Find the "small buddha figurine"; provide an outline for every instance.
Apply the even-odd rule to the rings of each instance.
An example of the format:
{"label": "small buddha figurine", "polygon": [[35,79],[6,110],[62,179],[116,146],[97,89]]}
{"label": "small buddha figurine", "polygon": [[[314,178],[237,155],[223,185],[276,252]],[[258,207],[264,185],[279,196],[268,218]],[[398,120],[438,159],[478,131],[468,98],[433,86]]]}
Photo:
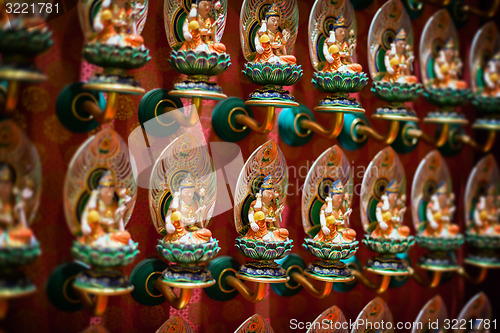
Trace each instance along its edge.
{"label": "small buddha figurine", "polygon": [[290,37],[290,30],[285,29],[281,33],[279,25],[281,17],[278,5],[276,3],[270,6],[266,14],[265,19],[262,23],[261,28],[258,30],[254,41],[257,53],[253,63],[275,63],[288,64],[292,65],[296,64],[296,59],[293,55],[289,55],[285,45]]}
{"label": "small buddha figurine", "polygon": [[427,224],[423,233],[424,236],[439,237],[451,237],[456,236],[459,232],[459,227],[455,224],[451,224],[451,221],[456,208],[453,204],[454,200],[454,196],[453,193],[448,193],[447,183],[441,182],[438,186],[437,192],[433,194],[430,201],[427,205],[426,210]]}
{"label": "small buddha figurine", "polygon": [[443,49],[440,50],[437,58],[434,64],[434,70],[436,77],[433,85],[438,88],[465,89],[467,88],[467,84],[463,81],[459,80],[459,75],[462,69],[463,64],[458,55],[458,52],[455,48],[453,38],[448,38]]}
{"label": "small buddha figurine", "polygon": [[331,186],[328,197],[325,199],[326,203],[322,207],[320,211],[320,217],[321,229],[313,240],[319,242],[340,244],[349,243],[355,240],[356,234],[354,230],[347,227],[345,222],[351,214],[352,210],[351,208],[347,208],[349,197],[348,193],[344,193],[344,188],[340,180],[336,180]]}
{"label": "small buddha figurine", "polygon": [[[0,166],[0,247],[18,247],[30,244],[35,240],[32,231],[28,228],[24,210],[24,202],[32,196],[33,192],[28,186],[20,192],[15,186],[15,173],[9,165],[2,163]],[[19,194],[21,198],[18,200]]]}
{"label": "small buddha figurine", "polygon": [[473,218],[474,226],[473,231],[478,234],[483,235],[500,235],[500,228],[499,219],[500,215],[499,198],[496,193],[495,185],[491,184],[488,188],[485,196],[483,195],[479,197],[479,202],[477,203]]}
{"label": "small buddha figurine", "polygon": [[[224,53],[226,49],[225,45],[216,41],[216,34],[218,25],[219,25],[224,17],[224,13],[219,13],[219,17],[215,18],[211,16],[214,8],[218,12],[221,8],[221,3],[217,0],[214,6],[213,0],[197,0],[196,3],[192,5],[191,10],[183,25],[183,34],[185,42],[181,48],[181,50],[191,50],[197,52],[204,51],[208,53]],[[198,24],[194,24],[193,22],[197,22]]]}
{"label": "small buddha figurine", "polygon": [[165,220],[165,227],[167,234],[164,239],[165,242],[176,242],[188,244],[194,243],[198,244],[210,241],[212,235],[211,231],[203,227],[202,222],[203,221],[202,212],[206,207],[202,204],[205,192],[204,188],[199,189],[199,201],[196,200],[195,193],[195,189],[196,185],[193,176],[188,172],[180,183],[179,192],[175,192],[172,202],[169,207]]}
{"label": "small buddha figurine", "polygon": [[407,44],[406,37],[406,33],[404,29],[400,29],[398,32],[394,41],[390,46],[390,50],[387,51],[384,58],[384,63],[387,70],[382,80],[383,82],[414,83],[418,82],[416,76],[412,75],[412,64],[414,60],[414,55],[410,45]]}
{"label": "small buddha figurine", "polygon": [[347,27],[343,15],[340,15],[334,24],[334,30],[330,31],[330,35],[323,47],[323,53],[326,59],[325,65],[322,70],[324,72],[356,72],[360,73],[362,70],[362,66],[353,62],[353,57],[357,44],[356,42],[354,30],[351,29],[349,33],[349,40],[347,37]]}
{"label": "small buddha figurine", "polygon": [[399,199],[399,187],[395,180],[393,180],[388,185],[385,192],[381,197],[382,201],[376,205],[376,225],[374,230],[372,231],[371,236],[375,238],[380,238],[403,239],[409,236],[410,231],[408,227],[401,224],[403,216],[406,210],[405,203],[405,194]]}
{"label": "small buddha figurine", "polygon": [[484,71],[485,88],[482,94],[485,96],[496,97],[500,97],[500,51],[495,54],[495,56],[490,60],[489,60],[487,65]]}
{"label": "small buddha figurine", "polygon": [[284,241],[288,239],[288,230],[281,228],[279,224],[281,217],[281,213],[284,209],[284,205],[280,203],[279,193],[275,190],[272,176],[268,175],[265,179],[256,196],[256,200],[251,203],[248,213],[248,217],[250,224],[250,228],[244,238],[249,239],[267,241]]}
{"label": "small buddha figurine", "polygon": [[83,236],[78,240],[82,243],[89,245],[100,247],[118,247],[128,245],[131,239],[129,232],[124,229],[124,224],[123,220],[126,209],[132,198],[127,194],[125,189],[121,190],[117,193],[115,192],[116,188],[115,181],[112,172],[107,170],[100,179],[98,188],[92,192],[83,212],[81,220],[81,229]]}
{"label": "small buddha figurine", "polygon": [[142,47],[144,42],[143,37],[137,34],[137,29],[135,19],[143,4],[136,0],[126,0],[121,4],[112,3],[112,0],[103,0],[99,11],[94,20],[94,28],[96,32],[95,36],[89,40],[92,43],[100,43],[125,47]]}

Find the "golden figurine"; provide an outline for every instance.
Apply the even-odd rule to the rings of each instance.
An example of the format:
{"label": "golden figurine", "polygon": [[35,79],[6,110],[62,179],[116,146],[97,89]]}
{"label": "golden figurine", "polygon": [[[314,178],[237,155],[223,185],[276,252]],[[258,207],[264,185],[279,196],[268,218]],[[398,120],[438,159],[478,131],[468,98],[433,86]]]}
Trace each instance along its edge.
{"label": "golden figurine", "polygon": [[432,86],[439,88],[466,89],[467,85],[465,81],[459,80],[459,75],[461,72],[463,64],[454,45],[454,41],[452,38],[448,38],[444,47],[439,52],[437,59],[435,59],[434,69],[436,77]]}
{"label": "golden figurine", "polygon": [[375,212],[376,216],[376,225],[374,229],[371,233],[371,237],[376,238],[389,238],[396,239],[405,238],[409,236],[410,231],[408,227],[401,224],[403,216],[406,210],[405,204],[406,198],[404,194],[400,196],[399,193],[399,187],[396,181],[392,180],[388,185],[385,192],[381,197],[382,201],[377,204]]}
{"label": "golden figurine", "polygon": [[387,71],[381,81],[388,82],[413,83],[418,83],[417,77],[411,74],[414,59],[414,55],[410,45],[407,44],[406,39],[406,32],[402,27],[398,32],[394,41],[390,46],[390,50],[385,54],[384,61]]}
{"label": "golden figurine", "polygon": [[500,51],[498,51],[492,59],[488,61],[487,65],[484,71],[484,76],[485,88],[482,94],[485,96],[496,97],[500,97]]}
{"label": "golden figurine", "polygon": [[439,237],[456,236],[459,232],[459,227],[455,224],[451,224],[451,221],[456,208],[453,204],[454,200],[454,193],[449,193],[447,185],[445,182],[441,182],[438,187],[436,193],[431,196],[431,200],[427,205],[426,210],[427,224],[423,233],[423,236],[432,236]]}
{"label": "golden figurine", "polygon": [[500,235],[500,226],[499,222],[500,212],[500,196],[497,195],[495,185],[492,184],[488,187],[486,195],[479,196],[479,201],[476,206],[474,213],[473,222],[474,220],[474,226],[473,230],[478,234],[483,235]]}

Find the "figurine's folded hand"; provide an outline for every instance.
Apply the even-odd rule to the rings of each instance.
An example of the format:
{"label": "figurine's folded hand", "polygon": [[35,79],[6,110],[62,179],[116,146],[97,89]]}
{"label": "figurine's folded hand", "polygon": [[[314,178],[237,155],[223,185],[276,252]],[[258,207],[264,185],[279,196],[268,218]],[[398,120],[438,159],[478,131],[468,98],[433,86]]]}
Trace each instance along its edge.
{"label": "figurine's folded hand", "polygon": [[393,75],[395,72],[393,68],[394,67],[387,67],[387,72],[391,75]]}
{"label": "figurine's folded hand", "polygon": [[257,53],[262,54],[264,52],[264,48],[259,44],[258,45],[257,43],[256,48]]}
{"label": "figurine's folded hand", "polygon": [[175,228],[173,224],[171,223],[167,223],[166,226],[166,231],[170,234],[171,234],[175,232]]}
{"label": "figurine's folded hand", "polygon": [[251,228],[253,232],[257,232],[259,229],[259,225],[258,227],[257,223],[253,222],[250,223],[250,228]]}
{"label": "figurine's folded hand", "polygon": [[81,230],[84,236],[85,235],[89,235],[92,231],[89,225],[87,224],[83,224],[81,228]]}
{"label": "figurine's folded hand", "polygon": [[184,32],[184,34],[183,35],[186,41],[191,41],[192,39],[192,34],[189,32]]}
{"label": "figurine's folded hand", "polygon": [[435,229],[434,230],[438,229],[439,226],[436,222],[432,221],[431,220],[430,225],[431,229]]}
{"label": "figurine's folded hand", "polygon": [[379,225],[381,229],[385,231],[386,230],[388,229],[388,224],[385,222],[380,222]]}
{"label": "figurine's folded hand", "polygon": [[330,229],[328,227],[324,226],[323,225],[322,230],[323,234],[325,235],[329,235],[330,233]]}
{"label": "figurine's folded hand", "polygon": [[328,61],[329,63],[333,63],[334,59],[331,55],[329,55],[329,54],[325,56],[327,62]]}

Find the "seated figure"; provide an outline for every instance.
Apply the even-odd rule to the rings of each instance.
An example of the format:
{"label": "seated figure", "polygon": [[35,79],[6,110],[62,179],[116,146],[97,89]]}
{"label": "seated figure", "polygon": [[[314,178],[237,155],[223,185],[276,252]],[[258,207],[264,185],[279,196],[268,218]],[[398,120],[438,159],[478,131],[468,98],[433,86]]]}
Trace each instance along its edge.
{"label": "seated figure", "polygon": [[274,188],[274,184],[272,176],[267,176],[260,188],[259,193],[257,193],[256,198],[250,205],[248,213],[248,217],[250,224],[250,228],[244,238],[249,239],[275,242],[278,241],[284,241],[288,239],[288,231],[284,228],[280,228],[279,222],[281,213],[284,209],[284,205],[280,203],[279,193]]}
{"label": "seated figure", "polygon": [[325,65],[322,70],[324,72],[356,72],[360,73],[362,70],[362,66],[353,62],[353,55],[357,45],[354,36],[354,30],[349,31],[350,37],[348,41],[347,36],[347,27],[343,15],[340,15],[334,24],[334,30],[330,31],[330,35],[323,47],[323,53],[326,59]]}
{"label": "seated figure", "polygon": [[414,56],[410,46],[406,43],[406,33],[404,29],[400,29],[397,34],[395,39],[390,48],[386,53],[384,59],[384,63],[386,68],[386,72],[382,80],[383,82],[412,83],[418,83],[416,76],[412,75],[412,65],[414,58]]}
{"label": "seated figure", "polygon": [[176,242],[188,244],[198,244],[210,241],[212,235],[211,231],[203,227],[203,219],[202,212],[206,207],[202,205],[205,189],[201,188],[199,192],[200,201],[196,201],[195,192],[196,184],[192,175],[188,172],[181,182],[179,188],[179,192],[175,192],[173,198],[172,202],[169,207],[165,220],[165,229],[168,233],[164,238],[164,242]]}
{"label": "seated figure", "polygon": [[499,219],[500,215],[499,198],[497,197],[495,185],[492,184],[488,187],[486,195],[479,196],[479,202],[477,203],[473,218],[474,226],[473,231],[478,234],[483,235],[500,235],[500,226]]}
{"label": "seated figure", "polygon": [[439,52],[439,54],[434,64],[434,70],[436,77],[434,81],[433,86],[437,88],[466,89],[467,85],[465,81],[459,80],[459,75],[462,69],[463,65],[458,55],[458,52],[455,48],[453,38],[448,38],[444,47]]}
{"label": "seated figure", "polygon": [[[24,201],[30,198],[33,192],[28,186],[20,192],[15,186],[15,175],[13,170],[9,165],[2,163],[0,166],[0,248],[5,247],[20,247],[31,244],[35,239],[33,233],[27,225],[24,209]],[[22,199],[18,201],[16,197],[19,193]]]}
{"label": "seated figure", "polygon": [[292,65],[296,64],[296,58],[292,55],[287,54],[286,44],[290,37],[290,32],[286,28],[281,33],[279,25],[281,17],[278,6],[277,4],[273,4],[269,8],[266,14],[265,19],[262,23],[261,28],[258,30],[254,41],[257,53],[253,63],[275,63],[288,64]]}
{"label": "seated figure", "polygon": [[101,247],[119,247],[129,244],[131,237],[128,231],[124,230],[124,224],[123,220],[127,207],[132,198],[126,194],[123,190],[118,193],[120,197],[118,200],[115,191],[116,186],[112,172],[107,170],[100,179],[98,188],[92,192],[90,197],[83,211],[81,219],[81,229],[83,236],[78,240],[82,243],[89,245]]}
{"label": "seated figure", "polygon": [[347,227],[345,222],[351,214],[352,210],[351,208],[346,209],[349,198],[349,194],[344,193],[344,188],[340,180],[338,180],[333,183],[328,196],[325,200],[327,202],[321,207],[320,216],[321,229],[313,240],[320,242],[340,244],[349,243],[355,240],[356,234],[354,230]]}
{"label": "seated figure", "polygon": [[453,193],[448,194],[447,184],[443,182],[439,184],[439,185],[436,193],[431,196],[431,201],[427,204],[426,211],[426,215],[427,221],[425,229],[423,233],[424,236],[441,237],[452,237],[458,235],[459,231],[459,227],[455,224],[450,224],[456,207],[453,205],[454,197]]}
{"label": "seated figure", "polygon": [[409,227],[402,225],[401,226],[402,218],[406,210],[405,203],[405,198],[404,194],[400,200],[399,197],[399,185],[393,180],[388,185],[385,192],[381,197],[382,201],[376,205],[376,225],[371,234],[372,237],[377,238],[381,238],[402,239],[407,238],[410,232]]}
{"label": "seated figure", "polygon": [[496,97],[500,97],[500,51],[495,54],[495,55],[492,59],[488,61],[487,66],[485,69],[484,74],[485,88],[483,92],[484,96]]}

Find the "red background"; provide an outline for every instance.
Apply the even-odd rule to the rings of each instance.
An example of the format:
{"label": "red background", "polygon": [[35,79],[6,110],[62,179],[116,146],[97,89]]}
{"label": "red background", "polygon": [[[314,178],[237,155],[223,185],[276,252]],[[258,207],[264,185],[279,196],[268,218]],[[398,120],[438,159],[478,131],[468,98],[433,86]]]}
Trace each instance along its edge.
{"label": "red background", "polygon": [[[33,227],[42,247],[43,253],[39,261],[31,266],[29,272],[39,289],[35,295],[11,301],[7,319],[3,323],[5,330],[26,332],[39,331],[64,332],[80,331],[89,325],[90,314],[87,310],[71,313],[59,311],[49,303],[45,291],[45,284],[52,270],[61,263],[72,260],[70,249],[73,238],[66,225],[62,203],[63,178],[72,155],[89,134],[74,134],[62,127],[55,114],[55,103],[59,92],[68,84],[88,77],[93,68],[84,64],[80,53],[84,42],[79,25],[77,13],[74,9],[49,23],[54,35],[54,47],[37,59],[37,64],[50,78],[42,85],[23,85],[17,118],[37,147],[41,157],[43,170],[43,189],[42,202]],[[267,297],[258,304],[252,304],[240,296],[223,303],[212,300],[202,291],[195,292],[190,305],[183,311],[174,310],[167,303],[153,307],[140,306],[129,295],[110,298],[108,308],[102,319],[102,324],[112,332],[143,332],[154,331],[173,314],[178,314],[187,320],[198,332],[232,332],[248,317],[257,313],[268,319],[276,332],[289,331],[289,320],[313,321],[322,311],[333,305],[339,306],[347,318],[354,320],[366,303],[376,296],[374,292],[360,284],[348,293],[333,293],[325,299],[319,301],[303,291],[296,296],[288,298],[278,296],[269,289]],[[382,296],[389,304],[395,321],[413,321],[421,308],[433,295],[440,294],[444,299],[451,318],[455,318],[468,299],[481,290],[487,293],[496,311],[500,308],[495,280],[500,279],[500,272],[491,271],[485,281],[479,286],[468,285],[457,275],[449,282],[433,290],[422,287],[412,280],[400,288],[387,291]],[[156,88],[171,89],[178,75],[168,64],[170,49],[164,32],[163,1],[150,0],[148,17],[143,34],[146,46],[150,49],[152,59],[144,68],[133,73],[147,91]],[[228,96],[246,97],[256,87],[248,82],[241,73],[245,61],[240,47],[238,22],[242,0],[230,0],[229,4],[228,23],[223,39],[231,56],[232,66],[218,78],[218,82]],[[309,166],[327,148],[336,143],[316,136],[306,145],[301,147],[290,147],[280,140],[277,125],[268,136],[251,133],[248,138],[239,143],[245,160],[259,146],[269,139],[277,139],[290,167]],[[308,19],[313,2],[299,0],[300,17],[299,32],[294,52],[304,71],[303,79],[291,89],[296,100],[312,109],[323,95],[316,91],[311,82],[313,71],[306,42]],[[126,269],[127,275],[140,260],[150,257],[157,257],[155,246],[158,235],[151,221],[147,198],[147,190],[139,189],[135,210],[128,226],[134,240],[139,242],[140,256]],[[453,186],[457,199],[456,223],[463,227],[463,196],[468,175],[474,164],[483,155],[466,146],[458,156],[446,159],[453,177]],[[222,248],[220,255],[231,255],[241,263],[243,259],[233,246],[236,235],[231,211],[213,218],[211,228]],[[289,196],[283,218],[295,244],[293,251],[309,262],[313,259],[300,247],[304,236],[300,218],[300,195]],[[141,97],[122,96],[115,124],[116,129],[125,139],[138,125],[137,110]],[[384,0],[375,0],[368,8],[356,12],[358,27],[358,61],[368,70],[366,42],[370,21]],[[484,20],[473,16],[465,27],[459,30],[461,55],[465,66],[465,79],[468,80],[468,63],[466,59],[473,36]],[[371,140],[365,147],[353,152],[345,152],[357,171],[358,166],[366,167],[373,157],[385,145]],[[418,163],[433,148],[422,142],[415,151],[406,155],[399,155],[405,167],[407,183],[411,184]],[[207,102],[201,117],[207,141],[220,141],[211,127],[211,112],[216,102]],[[438,8],[427,5],[423,14],[413,22],[415,41],[415,54],[418,54],[418,41],[425,22]],[[381,104],[366,87],[359,98],[369,115]],[[359,199],[354,196],[351,224],[361,237],[363,233],[359,217]],[[421,118],[433,108],[422,97],[414,105]],[[291,186],[302,186],[307,172],[290,176]],[[333,119],[328,115],[316,114],[316,119],[325,125],[330,124]],[[357,254],[362,263],[371,255],[362,245]],[[388,124],[376,120],[371,123],[377,131],[384,132]],[[468,119],[473,121],[476,111],[470,106],[462,108]],[[420,251],[414,247],[410,256],[416,260]],[[361,184],[362,174],[355,173],[355,184]],[[422,125],[425,131],[432,132],[435,127]],[[411,225],[411,214],[407,212],[406,223]],[[496,143],[495,156],[500,151]]]}

